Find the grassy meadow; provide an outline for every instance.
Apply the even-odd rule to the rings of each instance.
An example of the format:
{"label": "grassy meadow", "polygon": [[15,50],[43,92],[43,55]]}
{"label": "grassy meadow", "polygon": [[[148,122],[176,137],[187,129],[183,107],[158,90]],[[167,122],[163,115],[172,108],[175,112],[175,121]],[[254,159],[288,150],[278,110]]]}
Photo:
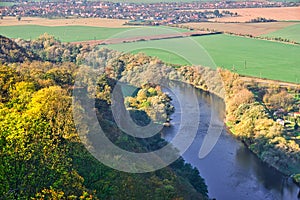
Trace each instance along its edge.
{"label": "grassy meadow", "polygon": [[292,40],[297,42],[300,43],[300,23],[293,25],[287,27],[271,33],[263,35],[264,36],[275,37],[279,37]]}
{"label": "grassy meadow", "polygon": [[[214,68],[221,67],[234,70],[240,74],[291,82],[300,82],[300,72],[299,68],[300,58],[300,46],[262,40],[226,35],[212,35],[208,36],[203,36],[188,38],[182,38],[159,40],[143,41],[132,43],[123,43],[105,46],[107,47],[122,51],[127,51],[135,53],[142,51],[149,55],[158,57],[168,63],[189,65],[192,64],[208,66]],[[158,34],[167,34],[186,31],[185,29],[158,27],[152,27],[139,28],[137,27],[111,28],[80,26],[58,26],[54,27],[31,25],[25,25],[21,26],[0,26],[0,34],[12,38],[33,39],[46,32],[65,42],[93,40],[99,40],[109,38],[128,38],[138,36],[146,36]],[[300,27],[296,25],[296,29]]]}
{"label": "grassy meadow", "polygon": [[15,5],[19,4],[16,2],[15,2],[0,2],[0,7],[9,7]]}
{"label": "grassy meadow", "polygon": [[19,26],[0,26],[0,34],[11,38],[34,39],[45,33],[52,35],[59,39],[63,42],[81,41],[90,40],[96,40],[104,39],[124,31],[130,30],[132,28],[106,28],[100,27],[78,26],[60,26],[52,27],[48,26],[28,25],[23,25]]}
{"label": "grassy meadow", "polygon": [[88,40],[100,40],[108,38],[122,38],[140,36],[145,36],[162,34],[166,34],[180,32],[185,32],[189,30],[177,28],[163,27],[135,27],[113,28],[100,27],[84,26],[50,26],[28,25],[20,25],[18,26],[0,26],[0,34],[10,38],[34,39],[45,33],[47,33],[54,36],[63,42],[87,41]]}
{"label": "grassy meadow", "polygon": [[[139,3],[151,3],[168,2],[192,2],[196,1],[209,2],[218,2],[221,0],[110,0],[111,2],[115,2],[119,3],[122,2]],[[299,2],[300,0],[286,0],[286,2]],[[47,0],[32,0],[35,1],[40,2],[45,1]],[[275,2],[277,1],[281,1],[279,0],[269,0]],[[90,1],[99,1],[97,0],[87,0]],[[55,1],[60,1],[58,0],[52,0]]]}
{"label": "grassy meadow", "polygon": [[193,47],[190,49],[186,38],[151,41],[116,44],[107,47],[122,51],[130,51],[135,53],[142,51],[149,55],[158,57],[164,61],[177,64],[190,64],[190,63],[209,66],[213,68],[217,66],[233,70],[241,74],[277,80],[300,83],[300,72],[299,68],[300,60],[300,46],[286,44],[269,41],[226,35],[213,35],[209,36],[205,36],[193,37],[192,40],[201,46],[208,54],[212,59],[213,63],[201,58],[208,56],[202,54],[206,53],[200,48],[196,49]]}

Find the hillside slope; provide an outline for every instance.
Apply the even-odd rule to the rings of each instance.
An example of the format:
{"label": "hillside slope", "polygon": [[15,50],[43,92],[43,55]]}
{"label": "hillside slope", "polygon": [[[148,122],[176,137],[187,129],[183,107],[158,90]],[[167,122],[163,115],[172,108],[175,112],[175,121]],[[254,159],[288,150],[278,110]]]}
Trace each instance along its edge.
{"label": "hillside slope", "polygon": [[39,58],[31,52],[26,50],[18,45],[13,41],[1,35],[0,36],[0,42],[1,46],[0,51],[0,60],[2,63],[7,62],[22,62],[26,61],[39,60]]}

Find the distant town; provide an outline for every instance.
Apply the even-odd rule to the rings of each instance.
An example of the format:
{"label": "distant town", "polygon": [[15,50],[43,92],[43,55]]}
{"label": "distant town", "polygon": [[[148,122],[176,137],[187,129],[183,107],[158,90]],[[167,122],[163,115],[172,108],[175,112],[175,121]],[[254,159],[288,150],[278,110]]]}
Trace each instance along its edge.
{"label": "distant town", "polygon": [[251,1],[238,2],[232,1],[208,2],[198,2],[184,3],[186,2],[154,3],[147,4],[141,3],[136,4],[134,3],[93,2],[89,1],[71,1],[53,2],[49,1],[37,2],[20,2],[2,1],[2,3],[6,2],[10,6],[0,6],[0,12],[1,18],[8,16],[16,16],[20,21],[22,16],[23,17],[65,18],[73,17],[84,18],[98,18],[121,19],[126,19],[132,24],[156,25],[175,24],[193,22],[202,22],[212,18],[231,17],[238,16],[238,13],[234,13],[224,10],[220,11],[217,9],[249,8],[276,7],[286,7],[299,6],[300,3],[286,2]]}

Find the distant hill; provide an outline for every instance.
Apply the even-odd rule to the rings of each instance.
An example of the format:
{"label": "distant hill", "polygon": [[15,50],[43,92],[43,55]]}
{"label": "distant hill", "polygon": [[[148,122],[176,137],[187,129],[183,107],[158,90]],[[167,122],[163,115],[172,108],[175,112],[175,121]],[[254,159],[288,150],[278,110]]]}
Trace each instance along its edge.
{"label": "distant hill", "polygon": [[1,43],[0,52],[0,60],[2,63],[9,62],[21,62],[28,61],[39,60],[39,57],[37,56],[33,53],[27,50],[26,50],[22,47],[21,47],[15,42],[10,39],[0,35],[0,45]]}

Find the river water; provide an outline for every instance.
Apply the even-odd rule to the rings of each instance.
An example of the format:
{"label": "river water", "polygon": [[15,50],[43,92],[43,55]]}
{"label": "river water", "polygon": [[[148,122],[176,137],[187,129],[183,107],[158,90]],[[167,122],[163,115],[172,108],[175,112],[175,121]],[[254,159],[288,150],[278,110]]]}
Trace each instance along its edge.
{"label": "river water", "polygon": [[205,157],[201,159],[198,157],[200,147],[207,132],[211,119],[212,113],[219,113],[214,119],[222,122],[224,118],[224,104],[222,100],[215,96],[206,93],[194,88],[183,85],[173,87],[171,90],[165,89],[173,99],[173,104],[176,109],[175,113],[171,116],[172,120],[172,126],[164,129],[164,138],[168,141],[172,142],[172,137],[177,133],[181,118],[179,101],[174,94],[177,92],[184,93],[185,98],[190,99],[194,93],[198,100],[200,111],[200,119],[197,134],[192,144],[183,155],[184,160],[200,170],[200,175],[204,178],[207,185],[208,185],[209,197],[219,200],[258,200],[262,199],[267,200],[299,200],[297,197],[299,190],[298,186],[292,182],[292,180],[284,176],[279,172],[261,161],[241,142],[235,138],[224,128],[216,144],[210,153]]}

